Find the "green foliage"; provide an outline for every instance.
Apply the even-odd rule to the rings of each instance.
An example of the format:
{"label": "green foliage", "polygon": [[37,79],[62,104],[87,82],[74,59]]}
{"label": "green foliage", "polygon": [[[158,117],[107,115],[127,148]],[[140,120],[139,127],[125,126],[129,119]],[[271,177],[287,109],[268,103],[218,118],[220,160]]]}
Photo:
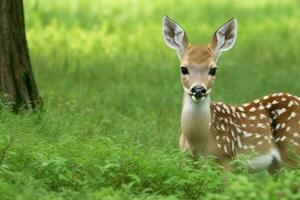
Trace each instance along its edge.
{"label": "green foliage", "polygon": [[0,115],[0,199],[179,199],[299,199],[300,169],[282,170],[275,177],[271,177],[265,172],[250,174],[241,169],[238,160],[233,163],[235,169],[233,174],[224,174],[212,158],[194,163],[185,155],[179,152],[177,143],[180,132],[180,114],[182,90],[180,85],[178,63],[175,53],[164,45],[161,33],[161,20],[163,15],[167,14],[181,24],[187,32],[191,41],[195,43],[207,43],[215,29],[233,16],[237,17],[239,25],[238,39],[235,47],[220,60],[217,79],[212,96],[213,100],[235,103],[242,103],[272,92],[285,91],[300,96],[299,68],[300,36],[298,29],[300,25],[299,0],[267,1],[207,0],[203,1],[185,0],[148,1],[128,0],[76,0],[68,1],[54,0],[50,1],[24,0],[27,34],[34,72],[44,103],[44,110],[33,113],[12,114],[2,104]]}

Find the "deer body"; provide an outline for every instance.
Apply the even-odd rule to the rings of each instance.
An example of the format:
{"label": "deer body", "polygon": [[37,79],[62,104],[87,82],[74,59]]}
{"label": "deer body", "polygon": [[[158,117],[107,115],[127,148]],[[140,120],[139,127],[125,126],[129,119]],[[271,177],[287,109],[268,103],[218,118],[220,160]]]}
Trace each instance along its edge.
{"label": "deer body", "polygon": [[216,63],[221,53],[230,49],[234,44],[236,37],[236,20],[232,19],[217,30],[212,39],[208,45],[193,45],[189,43],[186,34],[183,29],[168,17],[164,17],[163,22],[163,26],[164,38],[169,47],[176,49],[181,63],[181,80],[184,90],[181,120],[181,125],[182,133],[180,137],[180,148],[185,151],[190,151],[195,155],[201,154],[205,156],[214,155],[225,169],[230,169],[228,162],[232,159],[241,154],[254,154],[247,164],[249,170],[254,171],[267,169],[272,172],[283,165],[293,166],[297,163],[294,155],[290,153],[291,149],[296,155],[300,155],[300,102],[299,98],[285,93],[278,93],[262,97],[251,102],[238,106],[228,105],[221,102],[210,102],[210,94],[214,81],[217,67]]}
{"label": "deer body", "polygon": [[[279,167],[284,163],[289,164],[294,164],[293,158],[289,158],[288,151],[289,146],[299,147],[300,143],[300,133],[297,131],[300,130],[300,115],[295,114],[300,112],[299,99],[289,94],[279,93],[266,96],[249,103],[244,104],[240,106],[232,106],[218,102],[209,102],[201,103],[196,107],[187,104],[192,104],[195,102],[184,102],[183,110],[182,133],[180,140],[180,147],[184,150],[190,150],[196,154],[207,155],[213,155],[217,157],[221,163],[231,159],[235,157],[239,154],[248,154],[254,151],[258,155],[248,162],[249,169],[253,171],[265,169],[270,169],[271,166],[275,164]],[[200,123],[190,124],[188,121],[192,118],[196,120],[205,118],[210,115],[209,120],[205,119],[206,124]],[[185,109],[185,106],[199,109],[198,112],[193,111],[190,109]],[[209,114],[206,112],[209,108]]]}

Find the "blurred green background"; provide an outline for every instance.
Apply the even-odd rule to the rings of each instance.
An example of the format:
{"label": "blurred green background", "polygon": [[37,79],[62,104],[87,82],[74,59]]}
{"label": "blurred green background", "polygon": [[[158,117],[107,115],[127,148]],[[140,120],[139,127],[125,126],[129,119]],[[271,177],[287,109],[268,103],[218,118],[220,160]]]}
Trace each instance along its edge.
{"label": "blurred green background", "polygon": [[215,163],[208,161],[196,170],[187,157],[179,152],[177,143],[180,132],[180,114],[182,94],[179,70],[179,63],[174,51],[168,48],[163,41],[161,27],[162,16],[168,15],[184,27],[192,43],[207,43],[216,29],[231,18],[236,17],[238,21],[238,38],[236,44],[232,50],[223,54],[219,62],[219,69],[212,95],[212,100],[235,104],[243,103],[273,92],[287,92],[300,96],[300,0],[255,0],[249,1],[227,0],[205,0],[201,1],[187,0],[144,1],[140,0],[24,0],[27,36],[35,78],[44,103],[43,111],[36,113],[26,113],[16,116],[5,110],[0,113],[0,150],[0,195],[1,199],[242,199],[299,199],[300,170],[283,170],[275,177],[270,177],[264,172],[250,175],[242,170],[229,175],[228,183],[224,185],[224,175]]}

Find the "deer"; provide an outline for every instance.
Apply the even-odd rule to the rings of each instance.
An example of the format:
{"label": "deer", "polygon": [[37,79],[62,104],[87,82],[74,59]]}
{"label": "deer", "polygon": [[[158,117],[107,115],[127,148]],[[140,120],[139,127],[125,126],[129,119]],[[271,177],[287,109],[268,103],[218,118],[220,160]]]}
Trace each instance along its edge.
{"label": "deer", "polygon": [[181,133],[179,141],[180,150],[191,152],[193,156],[201,155],[205,157],[212,156],[216,158],[218,163],[223,167],[224,171],[228,171],[232,170],[231,161],[241,155],[251,155],[245,163],[245,166],[249,171],[254,172],[265,170],[272,174],[279,170],[282,166],[295,167],[299,161],[295,158],[300,154],[300,99],[288,93],[276,93],[264,96],[250,102],[239,105],[232,105],[221,102],[215,102],[211,101],[210,96],[216,77],[218,67],[217,62],[223,52],[230,50],[235,44],[237,36],[237,21],[235,17],[231,19],[216,30],[208,44],[191,44],[188,39],[187,35],[183,28],[168,16],[164,16],[162,25],[163,38],[168,47],[175,50],[179,59],[181,83],[183,88],[183,98],[181,116]]}

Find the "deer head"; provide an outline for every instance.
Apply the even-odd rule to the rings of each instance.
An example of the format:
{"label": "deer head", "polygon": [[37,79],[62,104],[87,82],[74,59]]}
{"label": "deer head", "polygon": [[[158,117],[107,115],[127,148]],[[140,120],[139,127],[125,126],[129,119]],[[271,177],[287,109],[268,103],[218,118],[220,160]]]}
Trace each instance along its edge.
{"label": "deer head", "polygon": [[175,49],[179,58],[180,62],[181,81],[185,93],[191,97],[195,102],[199,102],[207,97],[211,91],[216,77],[217,65],[217,61],[222,52],[226,51],[232,48],[236,40],[237,32],[237,23],[235,17],[216,30],[211,40],[208,44],[201,45],[201,44],[194,45],[189,42],[186,32],[174,21],[165,15],[163,18],[163,36],[166,43],[170,48]]}

